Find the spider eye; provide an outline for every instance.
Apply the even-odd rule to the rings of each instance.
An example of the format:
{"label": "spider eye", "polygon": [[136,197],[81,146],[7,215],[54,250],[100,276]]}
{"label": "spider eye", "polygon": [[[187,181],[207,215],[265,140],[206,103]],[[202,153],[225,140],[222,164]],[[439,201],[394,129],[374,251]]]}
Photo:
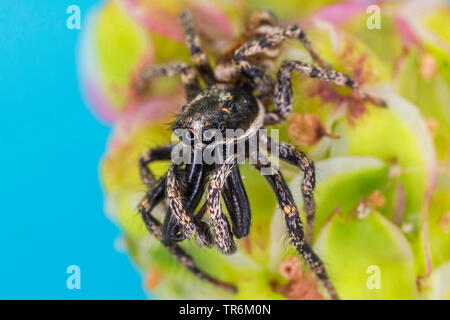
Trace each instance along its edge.
{"label": "spider eye", "polygon": [[203,132],[203,142],[213,142],[215,139],[215,134],[214,130],[208,129]]}
{"label": "spider eye", "polygon": [[195,136],[191,131],[187,130],[186,130],[183,137],[179,137],[182,138],[183,138],[190,142],[195,140]]}
{"label": "spider eye", "polygon": [[234,111],[235,107],[234,103],[232,101],[228,101],[224,103],[223,108],[229,109],[230,111]]}
{"label": "spider eye", "polygon": [[223,133],[225,129],[225,126],[223,124],[219,124],[218,126],[218,130],[219,130]]}

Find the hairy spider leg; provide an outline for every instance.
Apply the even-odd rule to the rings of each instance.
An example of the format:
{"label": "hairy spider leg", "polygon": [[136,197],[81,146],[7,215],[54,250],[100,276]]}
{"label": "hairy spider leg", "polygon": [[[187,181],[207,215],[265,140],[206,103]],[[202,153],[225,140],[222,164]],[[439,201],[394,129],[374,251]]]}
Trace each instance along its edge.
{"label": "hairy spider leg", "polygon": [[297,25],[291,25],[281,28],[276,28],[275,32],[272,33],[258,39],[245,43],[235,52],[234,57],[235,61],[239,64],[242,61],[269,48],[275,47],[284,41],[291,39],[296,39],[300,40],[314,61],[318,63],[321,67],[326,69],[330,68],[329,64],[322,59],[320,57],[314,49],[303,30]]}
{"label": "hairy spider leg", "polygon": [[[257,38],[274,32],[276,25],[276,19],[269,11],[257,11],[252,13],[247,22],[246,28],[224,51],[218,58],[215,70],[215,77],[222,82],[231,83],[235,81],[238,76],[239,78],[240,71],[233,62],[235,52],[244,44]],[[276,58],[280,51],[276,48],[268,48],[262,52],[263,57]]]}
{"label": "hairy spider leg", "polygon": [[[166,161],[171,160],[171,153],[175,145],[171,144],[166,146],[155,148],[149,150],[144,152],[141,156],[139,160],[139,169],[141,180],[148,189],[152,189],[156,184],[155,178],[148,165],[154,161]],[[180,225],[174,216],[171,210],[167,208],[167,212],[164,219],[163,228],[163,236],[164,240],[179,241],[186,239],[182,231],[180,237],[175,236],[179,230]]]}
{"label": "hairy spider leg", "polygon": [[160,65],[144,65],[139,71],[137,80],[135,84],[135,90],[139,93],[144,91],[147,87],[150,81],[156,78],[163,77],[170,77],[178,75],[181,75],[181,79],[184,86],[185,96],[187,101],[192,100],[201,90],[195,69],[191,66],[185,63],[179,62],[174,62]]}
{"label": "hairy spider leg", "polygon": [[153,188],[155,186],[156,182],[155,178],[153,174],[148,166],[151,162],[156,161],[162,161],[171,159],[171,153],[175,145],[176,144],[171,144],[160,147],[150,149],[142,153],[139,159],[138,165],[139,167],[139,171],[142,183],[149,189]]}
{"label": "hairy spider leg", "polygon": [[371,96],[363,91],[354,80],[344,73],[333,70],[323,69],[301,61],[284,61],[278,72],[278,80],[275,89],[275,95],[274,99],[275,111],[266,114],[265,124],[276,124],[286,119],[289,115],[292,108],[292,71],[296,70],[311,78],[316,78],[323,81],[330,82],[338,86],[347,86],[356,92],[360,98],[379,106],[385,106],[385,102],[378,98]]}
{"label": "hairy spider leg", "polygon": [[196,276],[202,280],[206,281],[213,285],[233,293],[237,292],[237,288],[233,285],[219,280],[206,273],[197,267],[193,258],[174,242],[166,241],[163,239],[162,230],[162,225],[151,213],[154,208],[159,202],[165,198],[165,190],[166,178],[161,178],[154,189],[148,192],[139,205],[138,209],[142,217],[146,227],[151,234],[166,247],[175,259],[183,266],[192,272]]}
{"label": "hairy spider leg", "polygon": [[211,178],[209,187],[207,193],[207,204],[212,227],[213,227],[215,243],[216,243],[221,251],[226,254],[231,254],[235,252],[236,248],[228,221],[225,216],[222,210],[221,197],[221,193],[225,182],[232,170],[235,164],[225,164],[218,167],[214,172]]}
{"label": "hairy spider leg", "polygon": [[196,221],[191,211],[187,208],[184,200],[184,196],[180,187],[176,172],[175,172],[180,166],[172,163],[169,168],[167,174],[166,191],[167,197],[169,201],[169,207],[178,221],[181,225],[183,231],[186,238],[190,238],[195,234],[197,242],[200,246],[209,246],[210,242],[208,238],[205,234],[201,232],[202,228],[196,224]]}
{"label": "hairy spider leg", "polygon": [[[239,82],[242,73],[241,68],[234,60],[234,54],[244,44],[261,37],[275,32],[276,28],[276,19],[274,15],[268,11],[257,11],[252,13],[247,22],[246,29],[225,51],[218,59],[215,71],[216,79],[222,82],[229,83]],[[273,65],[273,61],[279,54],[279,47],[269,47],[259,52],[257,60],[247,68],[254,85],[259,92],[258,98],[266,107],[272,104],[273,94],[275,83],[273,79],[269,76],[265,75],[264,71]]]}
{"label": "hairy spider leg", "polygon": [[[291,243],[301,255],[304,259],[312,272],[320,279],[332,299],[339,299],[334,287],[328,277],[323,263],[304,239],[304,234],[301,220],[300,219],[299,212],[286,182],[280,171],[272,167],[273,174],[265,176],[275,193],[279,204],[284,216],[291,240]],[[269,163],[265,165],[258,163],[254,165],[259,171],[265,166],[271,167]],[[261,157],[265,157],[262,154]]]}
{"label": "hairy spider leg", "polygon": [[195,29],[194,24],[193,17],[189,11],[184,11],[180,16],[181,22],[185,36],[186,45],[189,49],[191,58],[193,62],[200,74],[200,75],[207,85],[211,85],[215,83],[214,73],[205,53],[201,47],[200,39]]}
{"label": "hairy spider leg", "polygon": [[222,195],[230,217],[232,222],[233,229],[233,233],[236,238],[242,238],[248,236],[251,223],[251,213],[250,206],[247,194],[241,178],[239,167],[235,165],[232,169],[223,186]]}
{"label": "hairy spider leg", "polygon": [[263,99],[266,100],[265,105],[268,105],[267,100],[273,97],[274,87],[274,83],[273,79],[257,66],[249,62],[248,59],[253,56],[264,52],[271,48],[275,48],[280,45],[283,41],[290,39],[296,39],[300,40],[314,61],[324,68],[329,68],[328,63],[321,59],[317,53],[313,48],[310,42],[307,38],[303,30],[298,25],[291,25],[283,28],[276,28],[270,33],[258,39],[247,42],[235,51],[234,56],[234,60],[241,70],[245,74],[251,78],[256,88],[260,93]]}
{"label": "hairy spider leg", "polygon": [[[171,160],[171,153],[175,145],[174,144],[164,146],[148,150],[142,154],[139,160],[139,170],[142,182],[149,189],[153,188],[155,184],[155,179],[153,174],[148,166],[152,161],[158,161]],[[183,231],[179,230],[183,228],[178,221],[169,207],[164,220],[163,229],[163,238],[167,241],[181,241],[186,238]],[[194,188],[187,196],[188,207],[192,210],[194,209],[200,199],[202,190],[197,187]],[[211,236],[207,227],[205,227],[204,223],[196,219],[196,223],[198,226],[203,239],[208,242],[208,246],[211,245]],[[193,178],[200,178],[201,176],[199,171],[193,171],[187,176],[190,176],[188,183],[192,183]],[[195,186],[199,185],[199,181],[192,184]],[[181,231],[181,236],[177,236],[178,231]],[[198,169],[198,166],[194,167]]]}
{"label": "hairy spider leg", "polygon": [[[308,243],[312,243],[314,232],[315,208],[314,191],[316,180],[314,163],[308,157],[305,153],[299,150],[294,146],[284,142],[280,142],[279,144],[274,144],[274,146],[277,150],[276,154],[280,159],[297,167],[304,173],[301,186],[301,190],[303,201],[303,206],[307,221],[307,227],[306,239]],[[273,144],[269,142],[268,147],[269,151],[273,152],[271,149]],[[270,137],[267,138],[270,142]]]}
{"label": "hairy spider leg", "polygon": [[[182,181],[183,193],[185,206],[190,212],[194,212],[202,197],[204,190],[204,185],[208,171],[204,164],[197,164],[194,159],[193,164],[187,164],[183,170],[183,171],[177,174],[177,179]],[[163,237],[168,240],[175,241],[181,241],[185,239],[184,233],[181,230],[180,224],[173,214],[168,214],[164,220],[163,229]],[[195,223],[199,228],[199,232],[204,235],[208,242],[208,246],[213,246],[213,239],[208,226],[205,222],[201,221],[202,217],[202,211],[200,213],[194,216]]]}
{"label": "hairy spider leg", "polygon": [[253,64],[246,60],[241,60],[238,64],[242,72],[248,76],[253,84],[255,88],[258,92],[257,98],[261,101],[266,108],[272,103],[274,94],[275,82],[272,77],[268,74],[261,68],[257,65]]}

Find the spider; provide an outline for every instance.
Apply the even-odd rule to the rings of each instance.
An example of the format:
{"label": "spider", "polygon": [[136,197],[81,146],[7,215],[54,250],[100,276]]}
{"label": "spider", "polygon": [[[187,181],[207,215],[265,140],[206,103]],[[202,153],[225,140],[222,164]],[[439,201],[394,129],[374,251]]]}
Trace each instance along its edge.
{"label": "spider", "polygon": [[[184,87],[186,102],[173,125],[172,132],[183,129],[182,143],[189,148],[194,160],[199,158],[197,151],[217,142],[214,135],[205,132],[223,133],[228,129],[242,129],[244,140],[256,135],[260,138],[257,131],[264,126],[278,124],[288,117],[292,107],[292,95],[291,74],[295,70],[306,76],[350,88],[362,99],[384,107],[384,101],[367,94],[346,74],[335,71],[319,57],[301,28],[297,25],[279,26],[274,15],[267,11],[257,11],[250,16],[244,32],[225,51],[217,60],[214,70],[201,47],[191,14],[187,10],[180,15],[186,41],[194,66],[179,62],[162,65],[145,65],[140,68],[133,86],[137,92],[143,92],[154,78],[180,75]],[[139,160],[139,169],[142,181],[148,190],[137,208],[149,232],[165,246],[177,261],[198,277],[225,290],[236,292],[236,286],[214,278],[197,266],[192,257],[177,244],[181,241],[194,236],[200,246],[216,246],[225,254],[232,254],[237,249],[233,238],[243,238],[249,234],[251,222],[250,205],[235,157],[228,162],[208,164],[202,160],[179,164],[172,161],[166,174],[157,181],[149,168],[149,164],[154,161],[173,160],[172,156],[176,143],[144,151]],[[303,258],[310,269],[322,283],[332,299],[339,298],[327,274],[323,263],[309,245],[312,235],[315,211],[314,195],[315,179],[314,163],[301,151],[286,142],[275,143],[275,147],[278,158],[297,167],[304,173],[301,189],[308,228],[305,236],[297,207],[282,173],[276,168],[270,167],[272,173],[264,176],[272,187],[284,216],[291,243]],[[283,61],[275,81],[268,72],[276,58],[280,55],[280,45],[287,39],[297,39],[303,44],[317,66],[300,61]],[[152,215],[152,211],[162,200],[167,200],[166,214],[162,223]],[[257,150],[255,168],[260,171],[271,166],[269,161]],[[222,210],[221,196],[226,205],[231,225]],[[205,193],[206,199],[199,211],[195,213]],[[210,225],[202,219],[208,211]],[[224,139],[226,144],[235,143],[234,139]],[[269,153],[275,154],[273,147],[269,147]],[[203,89],[200,84],[199,77],[203,82]]]}

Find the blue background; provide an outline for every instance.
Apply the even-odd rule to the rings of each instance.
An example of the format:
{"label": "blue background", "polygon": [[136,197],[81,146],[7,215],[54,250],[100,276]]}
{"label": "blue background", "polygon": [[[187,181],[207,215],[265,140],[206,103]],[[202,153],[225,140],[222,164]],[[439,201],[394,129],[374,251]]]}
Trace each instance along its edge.
{"label": "blue background", "polygon": [[[1,155],[0,162],[0,215],[0,299],[141,299],[146,297],[142,288],[142,278],[127,256],[114,249],[114,241],[120,234],[118,228],[105,216],[98,167],[110,130],[95,119],[82,99],[78,84],[76,64],[76,50],[81,30],[70,30],[66,28],[66,8],[74,3],[81,8],[82,24],[84,18],[96,1],[30,0],[1,0],[0,5],[0,122]],[[66,268],[73,264],[81,267],[81,290],[69,290],[66,286]]]}

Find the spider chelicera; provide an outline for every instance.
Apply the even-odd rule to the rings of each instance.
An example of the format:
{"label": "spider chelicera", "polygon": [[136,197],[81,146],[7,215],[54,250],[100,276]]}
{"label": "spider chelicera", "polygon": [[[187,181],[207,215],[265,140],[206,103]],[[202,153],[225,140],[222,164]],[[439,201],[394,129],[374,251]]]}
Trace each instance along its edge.
{"label": "spider chelicera", "polygon": [[[141,68],[133,87],[138,92],[143,92],[153,78],[180,75],[185,89],[186,102],[172,127],[173,131],[183,129],[183,143],[196,140],[201,142],[190,144],[193,157],[197,155],[196,148],[203,148],[211,144],[215,132],[223,132],[228,129],[243,129],[245,139],[258,135],[258,130],[264,126],[280,123],[288,117],[292,106],[291,73],[296,70],[307,76],[351,88],[361,99],[384,107],[383,101],[367,94],[346,74],[332,70],[330,66],[319,57],[306,37],[304,32],[298,25],[278,26],[272,13],[263,11],[252,14],[242,35],[218,58],[215,69],[213,69],[200,45],[200,40],[194,28],[192,17],[189,12],[182,12],[181,18],[186,40],[194,66],[178,62],[161,65],[146,65]],[[147,228],[170,252],[178,262],[200,278],[231,292],[238,290],[234,285],[216,279],[197,266],[191,256],[176,243],[194,235],[200,246],[216,245],[224,254],[232,254],[236,249],[234,238],[243,238],[249,234],[251,222],[250,206],[236,161],[208,164],[201,161],[192,161],[188,163],[171,163],[166,175],[156,181],[148,166],[152,161],[171,160],[175,143],[145,151],[139,161],[140,175],[148,190],[138,207]],[[338,295],[328,277],[323,263],[309,245],[312,236],[315,208],[314,196],[315,176],[314,164],[304,153],[288,143],[275,143],[276,154],[280,159],[301,169],[304,174],[301,190],[309,233],[305,237],[297,206],[282,174],[277,168],[271,168],[272,174],[265,175],[273,190],[284,215],[291,243],[304,259],[311,270],[322,282],[332,299],[337,299]],[[279,55],[280,46],[286,39],[299,39],[318,66],[299,61],[284,61],[278,71],[277,80],[273,80],[268,71],[271,65]],[[152,211],[163,199],[169,202],[163,224],[152,215]],[[270,163],[259,161],[265,157],[258,154],[254,166],[259,170],[269,167]],[[226,205],[232,228],[221,208],[221,196]],[[207,198],[199,211],[195,213],[204,193]],[[210,225],[201,219],[208,211]],[[202,79],[206,87],[201,88],[198,76]],[[213,134],[204,134],[212,130]]]}

